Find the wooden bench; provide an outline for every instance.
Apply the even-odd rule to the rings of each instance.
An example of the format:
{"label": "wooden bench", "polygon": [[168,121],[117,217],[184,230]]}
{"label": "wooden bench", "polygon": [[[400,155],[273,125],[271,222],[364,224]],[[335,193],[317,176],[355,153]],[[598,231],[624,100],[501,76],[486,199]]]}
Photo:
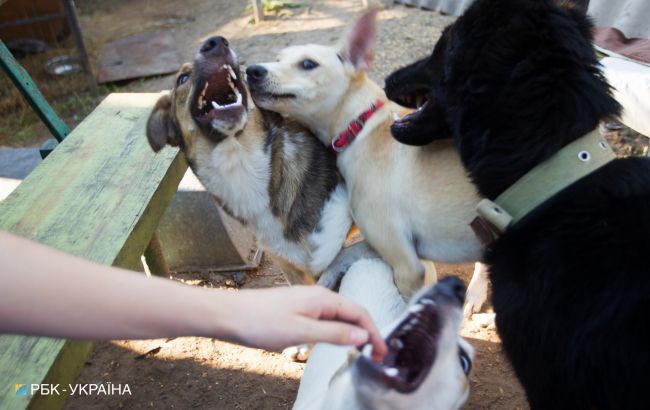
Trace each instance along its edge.
{"label": "wooden bench", "polygon": [[[187,168],[184,158],[177,149],[167,148],[157,155],[152,152],[145,137],[146,120],[159,94],[111,94],[46,158],[0,206],[0,228],[98,263],[139,270],[141,256],[146,250],[156,226]],[[92,348],[91,342],[17,336],[0,336],[0,409],[55,409],[63,404],[67,396],[48,396],[18,397],[14,390],[15,384],[32,384],[45,383],[60,384],[62,388],[74,382]],[[69,283],[70,292],[74,292],[74,283]]]}

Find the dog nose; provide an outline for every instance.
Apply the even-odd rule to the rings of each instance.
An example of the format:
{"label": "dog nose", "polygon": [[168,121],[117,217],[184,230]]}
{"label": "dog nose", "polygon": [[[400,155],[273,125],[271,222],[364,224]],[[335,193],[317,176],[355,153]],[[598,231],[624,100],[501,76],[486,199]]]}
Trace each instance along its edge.
{"label": "dog nose", "polygon": [[200,49],[200,53],[204,54],[211,53],[216,53],[222,50],[226,50],[229,45],[228,41],[224,37],[218,36],[214,36],[207,39],[202,45]]}
{"label": "dog nose", "polygon": [[263,80],[266,76],[268,72],[266,68],[260,65],[250,65],[246,70],[247,77],[249,82],[259,82]]}
{"label": "dog nose", "polygon": [[454,300],[458,301],[461,305],[464,303],[466,290],[464,284],[461,280],[454,276],[447,276],[439,281],[435,286],[437,291],[441,293]]}

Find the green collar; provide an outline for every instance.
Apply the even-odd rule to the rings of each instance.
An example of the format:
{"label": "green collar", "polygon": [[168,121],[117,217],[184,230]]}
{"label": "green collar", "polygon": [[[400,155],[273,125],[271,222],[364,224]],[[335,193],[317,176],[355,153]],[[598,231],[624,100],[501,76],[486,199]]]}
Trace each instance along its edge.
{"label": "green collar", "polygon": [[535,167],[516,182],[493,201],[484,198],[477,206],[478,217],[470,224],[479,238],[488,245],[509,227],[515,224],[534,209],[557,193],[583,177],[593,172],[614,159],[615,155],[601,137],[600,132],[596,129],[564,147],[549,159]]}

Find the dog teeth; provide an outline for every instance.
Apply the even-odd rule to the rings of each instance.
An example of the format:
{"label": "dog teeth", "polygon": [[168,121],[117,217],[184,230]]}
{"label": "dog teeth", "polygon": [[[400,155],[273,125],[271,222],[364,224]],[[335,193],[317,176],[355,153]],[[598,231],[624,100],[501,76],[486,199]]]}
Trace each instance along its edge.
{"label": "dog teeth", "polygon": [[403,342],[399,339],[398,338],[394,338],[389,341],[389,345],[393,348],[397,350],[401,350],[404,346]]}
{"label": "dog teeth", "polygon": [[226,69],[229,71],[230,75],[233,80],[237,80],[237,77],[235,72],[231,66],[229,65],[225,65]]}
{"label": "dog teeth", "polygon": [[395,121],[399,121],[401,118],[397,113],[393,112],[392,111],[393,120]]}
{"label": "dog teeth", "polygon": [[409,307],[408,311],[411,313],[417,313],[423,310],[424,308],[425,307],[420,304],[418,303],[419,304],[415,304]]}
{"label": "dog teeth", "polygon": [[396,368],[387,368],[383,370],[385,374],[390,377],[395,377],[399,374],[399,370]]}
{"label": "dog teeth", "polygon": [[411,319],[409,323],[414,326],[418,324],[419,322],[420,321],[416,318],[412,318],[414,319]]}
{"label": "dog teeth", "polygon": [[209,84],[206,80],[206,82],[202,92],[199,96],[198,101],[198,108],[201,110],[205,107],[206,103],[205,99],[205,95],[207,91]]}
{"label": "dog teeth", "polygon": [[436,302],[434,300],[427,298],[420,300],[419,304],[420,303],[424,305],[436,306]]}

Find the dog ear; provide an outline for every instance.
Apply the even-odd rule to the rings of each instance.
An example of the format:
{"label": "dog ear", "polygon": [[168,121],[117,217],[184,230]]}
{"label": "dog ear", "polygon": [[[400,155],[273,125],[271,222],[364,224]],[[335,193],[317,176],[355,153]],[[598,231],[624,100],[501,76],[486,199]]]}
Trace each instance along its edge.
{"label": "dog ear", "polygon": [[373,7],[362,15],[355,23],[347,37],[343,53],[344,55],[352,64],[358,70],[364,71],[369,68],[374,56],[373,50],[376,34],[376,22],[377,8]]}
{"label": "dog ear", "polygon": [[159,98],[155,105],[153,110],[148,119],[146,129],[146,133],[148,141],[154,152],[158,152],[167,144],[174,146],[178,146],[180,141],[180,136],[177,128],[173,120],[171,109],[171,98],[168,93]]}

